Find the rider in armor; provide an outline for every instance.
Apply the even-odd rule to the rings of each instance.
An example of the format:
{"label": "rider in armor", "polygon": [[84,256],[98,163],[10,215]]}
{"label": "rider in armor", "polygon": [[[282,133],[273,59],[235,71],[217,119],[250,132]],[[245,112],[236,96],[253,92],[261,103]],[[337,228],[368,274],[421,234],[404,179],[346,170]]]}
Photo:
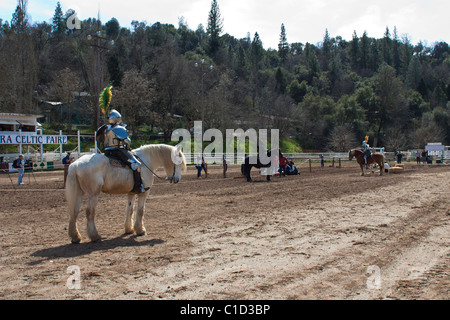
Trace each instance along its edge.
{"label": "rider in armor", "polygon": [[142,193],[148,190],[150,188],[144,188],[140,173],[142,164],[131,152],[130,144],[131,142],[126,128],[126,124],[123,123],[121,114],[117,110],[113,109],[106,115],[109,123],[107,126],[106,124],[99,128],[97,132],[97,137],[103,141],[104,152],[107,157],[117,158],[129,165],[133,172],[135,184],[132,192],[137,193]]}

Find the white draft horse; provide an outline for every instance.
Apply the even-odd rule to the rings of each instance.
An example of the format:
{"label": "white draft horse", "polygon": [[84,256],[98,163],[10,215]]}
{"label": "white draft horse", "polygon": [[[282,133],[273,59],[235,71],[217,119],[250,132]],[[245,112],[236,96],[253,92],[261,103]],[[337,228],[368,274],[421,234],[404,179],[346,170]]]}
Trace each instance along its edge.
{"label": "white draft horse", "polygon": [[[68,232],[74,244],[81,242],[81,236],[78,230],[76,221],[80,210],[83,194],[88,196],[86,212],[87,216],[87,230],[90,240],[94,242],[101,239],[95,225],[95,210],[101,192],[112,194],[128,194],[128,200],[126,208],[125,233],[130,234],[135,233],[139,236],[147,234],[143,220],[146,199],[150,192],[150,188],[144,193],[136,194],[129,191],[133,189],[134,181],[132,170],[128,167],[124,168],[112,166],[108,158],[100,153],[99,154],[85,155],[70,165],[66,185],[66,197],[68,204],[70,220]],[[145,163],[140,170],[144,187],[151,187],[154,181],[154,172],[159,168],[163,167],[171,182],[178,183],[181,178],[181,170],[186,171],[186,162],[180,146],[174,147],[167,145],[148,145],[132,151]],[[136,217],[133,216],[133,206],[137,196],[138,202]]]}

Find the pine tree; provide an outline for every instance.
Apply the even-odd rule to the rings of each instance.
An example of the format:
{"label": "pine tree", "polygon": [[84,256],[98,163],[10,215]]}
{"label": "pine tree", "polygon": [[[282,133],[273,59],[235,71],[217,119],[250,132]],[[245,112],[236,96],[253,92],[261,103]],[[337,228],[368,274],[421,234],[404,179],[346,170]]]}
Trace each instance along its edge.
{"label": "pine tree", "polygon": [[369,49],[370,41],[367,34],[367,31],[364,31],[362,38],[361,36],[360,60],[359,58],[360,64],[360,68],[362,69],[366,69],[368,68],[369,56]]}
{"label": "pine tree", "polygon": [[212,56],[215,56],[221,45],[220,36],[222,32],[223,26],[223,20],[221,16],[220,10],[216,0],[213,0],[211,6],[208,18],[208,22],[207,33],[209,37],[209,51]]}
{"label": "pine tree", "polygon": [[359,47],[359,39],[355,30],[352,36],[351,49],[350,55],[351,55],[352,66],[354,69],[358,68]]}
{"label": "pine tree", "polygon": [[52,24],[53,34],[60,34],[64,33],[65,29],[64,16],[61,6],[60,2],[57,2],[57,4],[54,15],[52,20]]}
{"label": "pine tree", "polygon": [[322,53],[323,58],[322,61],[322,68],[325,72],[326,71],[329,69],[329,66],[331,58],[331,49],[332,45],[328,30],[327,28],[325,31],[324,40],[323,38]]}
{"label": "pine tree", "polygon": [[13,14],[11,21],[11,29],[17,33],[22,34],[26,32],[29,26],[28,23],[28,19],[26,11],[27,4],[27,0],[19,0],[15,11]]}
{"label": "pine tree", "polygon": [[254,38],[251,44],[251,48],[250,50],[251,54],[250,56],[252,65],[257,68],[262,59],[264,54],[264,50],[263,45],[258,33],[256,32],[254,36]]}
{"label": "pine tree", "polygon": [[386,27],[386,31],[385,32],[384,37],[382,40],[382,50],[384,62],[385,62],[389,65],[392,65],[392,40],[390,37],[390,32],[388,27]]}
{"label": "pine tree", "polygon": [[393,64],[394,68],[397,70],[398,74],[401,68],[400,48],[400,43],[396,27],[394,27],[394,31],[393,46],[392,51],[393,49]]}
{"label": "pine tree", "polygon": [[281,25],[280,41],[278,47],[278,51],[280,59],[282,64],[286,61],[289,51],[289,45],[287,41],[286,31],[285,28],[284,24]]}

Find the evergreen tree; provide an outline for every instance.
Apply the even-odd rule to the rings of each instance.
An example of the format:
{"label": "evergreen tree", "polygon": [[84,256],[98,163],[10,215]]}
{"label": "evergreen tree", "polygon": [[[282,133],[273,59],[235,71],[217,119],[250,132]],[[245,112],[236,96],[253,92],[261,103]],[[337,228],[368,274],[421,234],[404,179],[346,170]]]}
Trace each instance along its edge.
{"label": "evergreen tree", "polygon": [[325,33],[323,40],[322,51],[322,70],[327,71],[329,68],[331,57],[331,53],[332,43],[329,35],[328,28],[327,30],[326,28]]}
{"label": "evergreen tree", "polygon": [[374,72],[378,70],[381,62],[381,55],[378,42],[376,39],[372,39],[370,45],[369,65],[369,68]]}
{"label": "evergreen tree", "polygon": [[256,32],[254,36],[254,38],[251,45],[251,60],[253,67],[257,67],[263,58],[264,54],[264,50],[263,45],[258,33]]}
{"label": "evergreen tree", "polygon": [[355,69],[357,69],[359,65],[358,63],[359,51],[359,38],[357,35],[356,30],[355,30],[352,36],[351,46],[351,50],[350,52],[352,67]]}
{"label": "evergreen tree", "polygon": [[124,74],[120,67],[119,60],[117,56],[118,55],[111,55],[108,59],[107,61],[107,65],[108,71],[110,75],[110,82],[111,80],[113,86],[115,87],[119,87],[121,86],[121,82],[123,78]]}
{"label": "evergreen tree", "polygon": [[399,73],[401,69],[401,65],[400,48],[400,43],[397,32],[397,28],[395,27],[394,27],[394,36],[392,44],[393,60],[393,65],[396,70],[397,70],[397,73]]}
{"label": "evergreen tree", "polygon": [[289,45],[287,41],[286,31],[285,28],[284,24],[281,25],[280,41],[278,45],[278,51],[280,59],[282,64],[286,61],[289,51]]}
{"label": "evergreen tree", "polygon": [[61,6],[60,2],[57,2],[57,4],[52,21],[52,26],[53,34],[61,34],[65,32],[66,27],[64,19],[64,15]]}
{"label": "evergreen tree", "polygon": [[278,68],[276,72],[275,77],[276,82],[275,89],[276,93],[281,94],[282,94],[286,93],[287,81],[285,76],[281,68]]}
{"label": "evergreen tree", "polygon": [[25,0],[19,0],[15,11],[13,14],[11,21],[11,29],[17,33],[19,34],[23,34],[27,32],[29,27],[27,13],[26,14],[27,1]]}
{"label": "evergreen tree", "polygon": [[360,60],[360,68],[362,69],[366,69],[368,68],[369,56],[369,50],[370,41],[369,39],[366,31],[364,31],[363,35],[361,38],[360,57],[359,62]]}
{"label": "evergreen tree", "polygon": [[420,61],[418,57],[414,55],[409,64],[405,82],[410,88],[415,90],[418,89],[419,84],[420,84],[422,69]]}
{"label": "evergreen tree", "polygon": [[388,64],[388,65],[392,65],[392,41],[390,37],[390,32],[388,27],[386,27],[386,31],[385,32],[384,37],[382,40],[382,48],[383,58],[384,62]]}
{"label": "evergreen tree", "polygon": [[214,57],[221,45],[220,36],[222,32],[223,26],[223,20],[221,16],[220,10],[216,0],[213,0],[211,6],[208,18],[208,22],[207,33],[209,37],[209,53]]}

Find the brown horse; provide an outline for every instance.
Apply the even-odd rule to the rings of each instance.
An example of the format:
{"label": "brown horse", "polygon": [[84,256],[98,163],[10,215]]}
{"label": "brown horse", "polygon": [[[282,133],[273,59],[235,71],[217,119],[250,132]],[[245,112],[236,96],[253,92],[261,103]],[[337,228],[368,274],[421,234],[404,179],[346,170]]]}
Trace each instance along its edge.
{"label": "brown horse", "polygon": [[[354,150],[349,151],[349,160],[352,160],[354,156],[355,157],[357,161],[357,162],[360,166],[362,174],[360,175],[364,176],[364,167],[365,163],[364,158],[364,154],[362,150],[356,149],[352,149]],[[372,153],[372,156],[367,158],[367,165],[374,164],[374,163],[378,164],[378,165],[380,169],[380,176],[382,175],[384,164],[384,155],[381,153]]]}

